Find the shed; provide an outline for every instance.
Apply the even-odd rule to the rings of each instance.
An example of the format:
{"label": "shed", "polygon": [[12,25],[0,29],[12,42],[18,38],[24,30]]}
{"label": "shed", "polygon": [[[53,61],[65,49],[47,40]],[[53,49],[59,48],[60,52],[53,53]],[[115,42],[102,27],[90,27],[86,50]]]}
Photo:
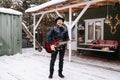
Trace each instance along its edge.
{"label": "shed", "polygon": [[22,13],[18,11],[12,9],[4,8],[0,8],[0,55],[12,55],[17,53],[21,53],[21,48],[22,34],[21,36],[22,32],[22,28],[21,24],[22,18]]}

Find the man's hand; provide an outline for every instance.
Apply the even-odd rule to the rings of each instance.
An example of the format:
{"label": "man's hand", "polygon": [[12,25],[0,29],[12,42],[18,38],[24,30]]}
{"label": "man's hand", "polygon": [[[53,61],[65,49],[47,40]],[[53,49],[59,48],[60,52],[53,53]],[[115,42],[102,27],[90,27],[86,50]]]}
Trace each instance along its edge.
{"label": "man's hand", "polygon": [[77,41],[75,40],[70,40],[69,39],[68,44],[70,44],[74,41]]}
{"label": "man's hand", "polygon": [[55,45],[51,45],[51,50],[55,51]]}
{"label": "man's hand", "polygon": [[69,44],[73,41],[69,40],[68,43]]}

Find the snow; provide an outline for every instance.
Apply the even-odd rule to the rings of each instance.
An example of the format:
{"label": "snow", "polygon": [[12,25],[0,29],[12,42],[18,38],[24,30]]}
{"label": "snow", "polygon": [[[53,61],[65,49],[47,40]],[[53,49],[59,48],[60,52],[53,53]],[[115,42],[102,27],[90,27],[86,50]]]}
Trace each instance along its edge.
{"label": "snow", "polygon": [[[50,54],[48,53],[44,50],[41,52],[35,51],[35,53],[33,48],[27,48],[22,50],[22,54],[19,53],[15,55],[11,56],[1,56],[0,59],[0,80],[50,80],[48,79],[49,71],[49,66],[50,58]],[[59,60],[57,59],[56,61],[54,75],[52,80],[119,80],[120,78],[120,73],[119,71],[115,71],[107,69],[96,67],[88,65],[76,63],[74,62],[69,62],[69,61],[65,59],[64,64],[64,69],[63,73],[65,76],[65,78],[63,79],[59,78],[58,75],[58,64]]]}
{"label": "snow", "polygon": [[33,12],[37,11],[46,7],[50,7],[49,6],[57,4],[63,2],[68,1],[66,0],[51,0],[51,1],[41,4],[41,5],[30,8],[29,8],[24,12]]}
{"label": "snow", "polygon": [[17,15],[22,15],[22,13],[18,11],[8,8],[0,8],[0,13],[5,13]]}

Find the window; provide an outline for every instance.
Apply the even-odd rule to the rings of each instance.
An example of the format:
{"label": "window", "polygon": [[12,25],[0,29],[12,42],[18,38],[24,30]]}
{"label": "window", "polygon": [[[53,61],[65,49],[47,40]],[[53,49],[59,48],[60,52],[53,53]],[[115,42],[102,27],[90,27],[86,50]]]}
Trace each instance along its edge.
{"label": "window", "polygon": [[91,19],[85,20],[85,42],[91,42],[93,40],[103,40],[103,31],[104,27],[103,29],[104,25],[104,18],[99,18],[101,19]]}

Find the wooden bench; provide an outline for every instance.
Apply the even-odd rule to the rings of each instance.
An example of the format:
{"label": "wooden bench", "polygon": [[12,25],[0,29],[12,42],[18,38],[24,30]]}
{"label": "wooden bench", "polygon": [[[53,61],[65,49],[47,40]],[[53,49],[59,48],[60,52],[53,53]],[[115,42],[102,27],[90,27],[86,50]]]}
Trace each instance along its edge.
{"label": "wooden bench", "polygon": [[106,51],[107,50],[96,49],[84,48],[79,47],[76,49],[84,50],[95,51],[108,52],[116,52],[114,50],[110,50]]}
{"label": "wooden bench", "polygon": [[119,43],[115,40],[94,40],[90,43],[80,43],[78,44],[82,47],[79,47],[76,49],[81,50],[93,51],[106,52],[112,53],[118,51],[119,45]]}

